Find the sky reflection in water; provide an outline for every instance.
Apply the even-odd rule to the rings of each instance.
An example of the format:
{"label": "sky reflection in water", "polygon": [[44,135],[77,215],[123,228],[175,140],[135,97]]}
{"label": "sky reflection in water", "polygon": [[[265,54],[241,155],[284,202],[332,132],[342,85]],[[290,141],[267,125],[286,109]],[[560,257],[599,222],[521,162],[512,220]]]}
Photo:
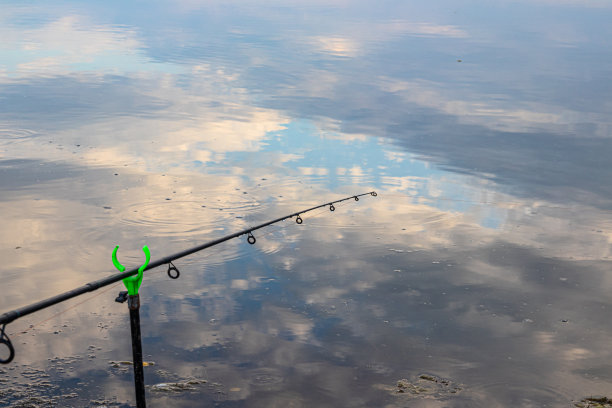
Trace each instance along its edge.
{"label": "sky reflection in water", "polygon": [[[215,401],[222,406],[557,406],[609,391],[612,380],[609,346],[610,266],[612,153],[610,7],[606,1],[540,1],[452,3],[281,2],[274,4],[188,1],[122,4],[5,4],[0,19],[0,191],[3,312],[111,274],[110,250],[118,243],[123,264],[141,263],[140,246],[147,244],[156,258],[311,205],[374,189],[379,195],[306,216],[302,227],[289,222],[262,231],[255,246],[236,240],[178,262],[182,279],[170,282],[161,268],[146,275],[141,293],[143,334],[147,385],[198,378],[209,380],[179,394],[147,391],[151,406],[184,406]],[[58,404],[108,400],[118,405],[133,403],[131,371],[113,362],[131,359],[126,309],[112,301],[120,286],[81,304],[82,298],[18,321],[8,326],[18,353],[13,367],[1,367],[0,406],[27,399],[27,394],[56,398]],[[397,380],[417,381],[422,372],[450,380],[431,393],[415,396],[397,393]],[[26,335],[19,333],[39,321]]]}

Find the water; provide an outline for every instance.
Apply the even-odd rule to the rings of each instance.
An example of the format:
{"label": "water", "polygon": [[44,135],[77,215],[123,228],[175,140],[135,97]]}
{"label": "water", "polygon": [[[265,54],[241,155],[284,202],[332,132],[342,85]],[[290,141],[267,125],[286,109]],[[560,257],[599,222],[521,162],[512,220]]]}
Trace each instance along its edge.
{"label": "water", "polygon": [[[239,238],[176,262],[182,277],[171,281],[161,267],[146,274],[140,294],[147,399],[150,406],[347,407],[513,407],[572,406],[591,395],[612,395],[610,240],[612,236],[611,51],[612,7],[605,1],[400,2],[180,2],[35,3],[4,2],[0,16],[0,244],[3,313],[114,273],[110,255],[117,244],[121,263],[132,268],[143,262],[142,245],[148,245],[155,259],[292,212],[346,196],[376,190],[379,195],[309,213],[301,226],[290,220],[258,232],[255,246]],[[113,302],[120,284],[17,320],[6,328],[18,353],[13,364],[0,367],[0,406],[129,406],[134,404],[127,306]]]}

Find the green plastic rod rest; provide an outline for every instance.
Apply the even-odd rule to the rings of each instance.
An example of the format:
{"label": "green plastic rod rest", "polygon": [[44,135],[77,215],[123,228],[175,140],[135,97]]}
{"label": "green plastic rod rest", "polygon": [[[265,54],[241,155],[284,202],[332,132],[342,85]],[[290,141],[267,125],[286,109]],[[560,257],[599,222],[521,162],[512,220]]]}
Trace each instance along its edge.
{"label": "green plastic rod rest", "polygon": [[[147,266],[150,260],[150,252],[148,247],[145,244],[142,249],[145,254],[146,258],[145,262],[138,270],[138,274],[124,278],[123,281],[128,291],[128,295],[132,296],[134,295],[138,295],[138,290],[141,285],[143,276],[143,271]],[[112,256],[112,260],[115,267],[121,272],[125,271],[125,267],[118,261],[116,256],[119,246],[117,245],[113,251]]]}

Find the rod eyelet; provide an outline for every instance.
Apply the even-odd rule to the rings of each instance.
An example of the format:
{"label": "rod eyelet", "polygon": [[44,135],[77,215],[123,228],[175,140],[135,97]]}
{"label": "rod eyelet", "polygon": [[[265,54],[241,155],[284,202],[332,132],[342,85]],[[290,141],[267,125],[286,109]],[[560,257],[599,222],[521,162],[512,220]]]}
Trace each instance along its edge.
{"label": "rod eyelet", "polygon": [[375,197],[376,195],[377,197],[377,193],[374,191],[373,190],[370,194],[370,195]]}
{"label": "rod eyelet", "polygon": [[298,224],[302,224],[303,222],[302,218],[301,218],[299,214],[296,219],[296,223]]}
{"label": "rod eyelet", "polygon": [[170,262],[168,266],[167,275],[168,273],[169,278],[174,279],[178,279],[180,276],[180,272],[176,266],[171,262]]}
{"label": "rod eyelet", "polygon": [[359,197],[355,196],[354,199],[355,201],[359,201]]}
{"label": "rod eyelet", "polygon": [[333,204],[330,204],[330,208],[329,206],[330,211],[333,211],[331,212],[335,211],[335,208]]}
{"label": "rod eyelet", "polygon": [[250,231],[248,234],[247,241],[249,244],[254,245],[256,243],[256,239],[252,234]]}

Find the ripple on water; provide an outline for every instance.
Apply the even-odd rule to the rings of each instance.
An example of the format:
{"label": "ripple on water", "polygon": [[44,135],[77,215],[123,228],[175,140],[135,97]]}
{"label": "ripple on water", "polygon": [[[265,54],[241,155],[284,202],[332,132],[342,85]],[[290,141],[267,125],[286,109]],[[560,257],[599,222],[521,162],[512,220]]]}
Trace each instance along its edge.
{"label": "ripple on water", "polygon": [[245,223],[239,218],[265,209],[261,203],[247,195],[240,194],[227,197],[222,201],[208,201],[164,199],[133,203],[122,211],[119,222],[126,225],[146,229],[149,236],[191,237],[225,229],[235,229],[244,228]]}
{"label": "ripple on water", "polygon": [[313,187],[306,187],[302,181],[302,177],[298,177],[284,174],[282,177],[274,176],[265,177],[261,178],[257,181],[257,187],[264,189],[268,189],[274,192],[274,196],[281,198],[283,194],[278,192],[287,191],[292,191],[297,188],[298,189],[302,189],[311,188]]}
{"label": "ripple on water", "polygon": [[[119,223],[134,236],[156,237],[169,244],[166,252],[157,254],[153,258],[169,255],[248,228],[266,221],[279,215],[279,211],[273,211],[274,201],[259,201],[254,196],[237,190],[230,192],[208,192],[207,197],[182,199],[172,195],[150,199],[136,200],[132,203],[121,205],[105,205],[100,208],[98,216],[92,218],[90,225],[98,225],[82,232],[82,242],[107,242],[113,244],[117,242],[117,229],[113,225]],[[284,223],[264,228],[253,233],[257,240],[256,245],[247,245],[245,235],[211,249],[181,260],[182,266],[201,264],[204,258],[207,267],[218,265],[258,253],[271,254],[278,252],[284,247],[283,238],[285,233],[284,228],[295,223],[289,220]],[[83,244],[78,256],[88,259],[92,256],[92,249]],[[293,208],[280,213],[284,214],[295,210]]]}
{"label": "ripple on water", "polygon": [[26,129],[15,129],[0,127],[0,141],[25,139],[32,138],[38,135],[38,133],[32,130]]}
{"label": "ripple on water", "polygon": [[280,370],[272,368],[258,368],[260,369],[255,369],[248,372],[248,380],[251,385],[262,389],[262,388],[270,391],[275,390],[280,390],[283,385],[284,378]]}
{"label": "ripple on water", "polygon": [[[104,207],[103,212],[110,214],[117,212],[115,222],[122,224],[136,236],[155,237],[172,241],[168,246],[173,248],[166,253],[158,254],[154,258],[169,255],[239,231],[260,223],[261,220],[250,222],[249,218],[261,218],[257,216],[249,216],[265,213],[268,205],[240,192],[229,195],[225,194],[223,200],[211,199],[176,199],[166,200],[164,196],[159,199],[136,202],[120,208],[113,206]],[[182,265],[200,264],[204,256],[207,266],[219,265],[252,254],[254,250],[268,254],[278,251],[282,246],[279,241],[278,245],[274,243],[275,238],[272,234],[275,230],[263,229],[255,233],[258,242],[254,246],[246,244],[246,235],[180,261]],[[83,240],[89,242],[115,242],[117,238],[112,238],[116,230],[102,226],[98,228],[93,228],[84,233]],[[108,218],[100,217],[99,222],[108,224]],[[82,256],[88,256],[87,249],[83,248]]]}

